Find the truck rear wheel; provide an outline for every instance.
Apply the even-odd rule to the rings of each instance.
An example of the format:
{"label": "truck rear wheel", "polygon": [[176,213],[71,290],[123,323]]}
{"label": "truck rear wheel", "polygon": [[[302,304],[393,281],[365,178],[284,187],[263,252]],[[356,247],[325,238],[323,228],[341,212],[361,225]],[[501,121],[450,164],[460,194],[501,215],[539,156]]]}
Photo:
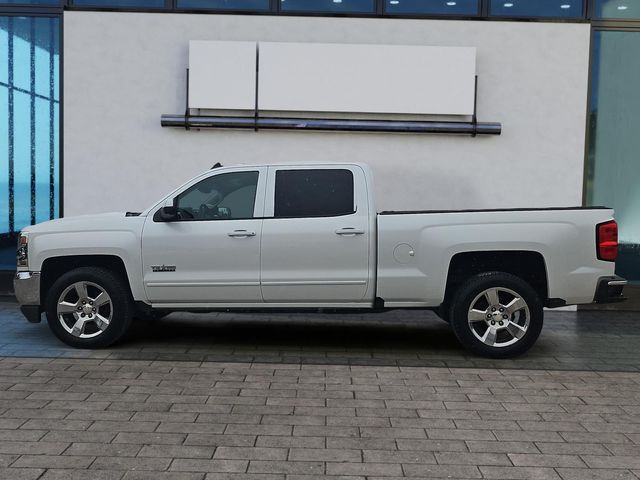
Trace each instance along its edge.
{"label": "truck rear wheel", "polygon": [[127,287],[117,275],[107,269],[91,267],[82,267],[70,271],[61,276],[50,288],[45,301],[45,307],[48,324],[55,335],[66,344],[79,348],[104,348],[114,343],[124,335],[130,326],[133,314],[133,304]]}
{"label": "truck rear wheel", "polygon": [[469,350],[481,356],[493,358],[507,358],[521,355],[531,348],[540,334],[543,324],[543,305],[537,292],[526,282],[514,275],[502,272],[487,272],[470,277],[455,293],[450,308],[450,323],[458,340]]}

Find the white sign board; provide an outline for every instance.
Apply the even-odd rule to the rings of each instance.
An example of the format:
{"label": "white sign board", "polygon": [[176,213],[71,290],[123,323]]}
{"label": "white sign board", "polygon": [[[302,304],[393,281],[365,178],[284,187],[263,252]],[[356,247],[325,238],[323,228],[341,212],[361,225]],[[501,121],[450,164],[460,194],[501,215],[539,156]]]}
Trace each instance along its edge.
{"label": "white sign board", "polygon": [[343,44],[283,43],[260,42],[259,77],[259,110],[270,110],[321,112],[354,112],[457,115],[472,115],[474,105],[476,48],[470,47],[445,47]]}
{"label": "white sign board", "polygon": [[472,47],[444,47],[388,45],[330,44],[300,43],[246,42],[191,41],[189,52],[189,108],[235,110],[254,110],[256,105],[256,67],[258,67],[258,110],[266,111],[456,115],[472,115],[474,106],[476,58],[476,49]]}
{"label": "white sign board", "polygon": [[255,110],[256,78],[256,42],[226,41],[189,41],[189,87],[188,104],[190,108],[237,110]]}

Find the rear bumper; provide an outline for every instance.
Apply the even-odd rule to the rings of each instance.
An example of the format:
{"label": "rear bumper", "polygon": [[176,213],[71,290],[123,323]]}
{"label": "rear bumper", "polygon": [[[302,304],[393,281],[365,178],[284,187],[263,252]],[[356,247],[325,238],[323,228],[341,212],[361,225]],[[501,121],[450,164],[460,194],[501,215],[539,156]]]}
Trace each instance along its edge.
{"label": "rear bumper", "polygon": [[601,277],[598,282],[594,298],[594,302],[599,304],[608,303],[613,303],[625,301],[627,299],[622,294],[624,287],[627,283],[627,281],[621,277],[613,275],[615,276]]}
{"label": "rear bumper", "polygon": [[40,322],[41,307],[40,306],[40,272],[17,272],[14,278],[14,290],[16,298],[21,307],[20,308],[28,321],[35,323]]}

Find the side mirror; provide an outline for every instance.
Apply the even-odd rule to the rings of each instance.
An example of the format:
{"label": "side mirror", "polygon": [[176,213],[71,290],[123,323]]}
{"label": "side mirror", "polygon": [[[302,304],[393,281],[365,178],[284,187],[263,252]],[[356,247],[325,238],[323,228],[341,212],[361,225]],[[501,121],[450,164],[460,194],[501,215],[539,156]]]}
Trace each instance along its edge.
{"label": "side mirror", "polygon": [[170,222],[180,220],[180,216],[177,207],[173,206],[164,206],[155,213],[154,217],[154,221],[159,222]]}

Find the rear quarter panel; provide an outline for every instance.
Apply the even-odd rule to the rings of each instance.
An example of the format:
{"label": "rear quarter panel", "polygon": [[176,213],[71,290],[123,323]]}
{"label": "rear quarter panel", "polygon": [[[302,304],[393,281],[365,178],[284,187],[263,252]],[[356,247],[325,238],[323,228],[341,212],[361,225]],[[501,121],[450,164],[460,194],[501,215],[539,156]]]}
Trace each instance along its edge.
{"label": "rear quarter panel", "polygon": [[[377,296],[383,298],[386,306],[438,306],[444,299],[448,271],[451,260],[458,253],[477,251],[532,251],[542,255],[546,266],[549,298],[563,298],[569,304],[592,303],[598,277],[614,274],[615,263],[596,260],[595,225],[613,219],[613,211],[608,209],[577,209],[572,210],[547,210],[466,212],[383,214],[378,216],[378,285]],[[407,255],[406,251],[414,251],[413,256]]]}

